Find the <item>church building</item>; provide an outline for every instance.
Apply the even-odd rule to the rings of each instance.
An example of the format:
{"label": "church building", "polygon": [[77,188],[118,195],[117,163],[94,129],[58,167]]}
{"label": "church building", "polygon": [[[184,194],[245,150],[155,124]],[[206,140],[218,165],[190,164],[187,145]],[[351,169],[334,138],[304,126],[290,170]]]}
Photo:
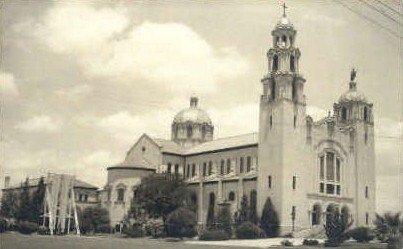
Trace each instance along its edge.
{"label": "church building", "polygon": [[308,83],[300,72],[302,67],[299,63],[301,52],[296,45],[297,31],[284,13],[272,32],[272,44],[267,53],[268,71],[261,80],[262,89],[260,100],[259,132],[229,137],[214,139],[214,125],[206,112],[200,108],[197,97],[191,97],[189,107],[181,111],[175,116],[171,125],[171,140],[156,138],[143,134],[128,151],[125,159],[120,164],[108,167],[108,179],[101,195],[101,204],[110,210],[111,225],[119,224],[127,213],[136,188],[140,183],[142,178],[157,172],[175,173],[182,176],[190,187],[194,189],[199,223],[205,225],[209,206],[217,210],[219,204],[225,202],[230,204],[232,212],[236,212],[240,207],[241,198],[245,195],[249,201],[257,202],[257,214],[261,215],[265,201],[270,197],[279,217],[282,234],[318,228],[323,228],[327,211],[335,208],[343,212],[348,212],[354,222],[354,226],[366,226],[371,224],[375,214],[375,168],[373,106],[357,88],[356,71],[351,71],[350,82],[346,81],[346,91],[333,106],[333,113],[316,121],[306,114],[306,98],[303,87]]}

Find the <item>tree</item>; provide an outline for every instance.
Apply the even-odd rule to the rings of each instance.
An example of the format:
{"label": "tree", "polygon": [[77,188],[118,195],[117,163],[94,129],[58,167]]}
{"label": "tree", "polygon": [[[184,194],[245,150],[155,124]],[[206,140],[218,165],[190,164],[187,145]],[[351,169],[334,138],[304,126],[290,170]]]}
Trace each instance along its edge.
{"label": "tree", "polygon": [[254,189],[251,193],[250,205],[249,212],[249,221],[253,223],[253,224],[257,224],[259,219],[258,220],[257,209],[257,194],[255,190]]}
{"label": "tree", "polygon": [[41,216],[43,212],[44,200],[46,188],[44,181],[44,177],[41,177],[38,183],[37,188],[33,195],[32,200],[32,212],[33,218],[35,222],[39,222],[40,220],[40,216]]}
{"label": "tree", "polygon": [[278,237],[279,235],[279,219],[276,211],[271,201],[270,197],[269,196],[266,200],[262,213],[261,222],[261,227],[265,232],[268,238],[269,237]]}
{"label": "tree", "polygon": [[327,241],[325,242],[325,246],[332,246],[336,247],[340,245],[342,242],[348,238],[348,236],[346,236],[346,230],[352,225],[353,221],[349,221],[349,219],[344,217],[339,212],[339,211],[332,206],[328,206],[330,207],[326,215],[325,232],[327,237]]}
{"label": "tree", "polygon": [[217,219],[217,223],[218,229],[222,229],[223,230],[231,237],[232,233],[232,221],[230,209],[230,204],[228,203],[222,203],[220,204],[219,213]]}
{"label": "tree", "polygon": [[102,208],[99,206],[91,207],[91,206],[84,209],[81,215],[80,226],[83,233],[94,232],[99,232],[103,231],[105,227],[109,226],[109,214],[107,209]]}
{"label": "tree", "polygon": [[376,226],[375,230],[377,238],[383,242],[388,242],[391,237],[395,237],[399,235],[399,233],[402,234],[403,230],[403,222],[400,218],[400,213],[397,213],[393,214],[388,212],[382,215],[376,214],[375,225]]}
{"label": "tree", "polygon": [[215,221],[215,215],[214,204],[209,204],[208,210],[207,213],[207,219],[206,224],[207,228],[211,229],[212,228],[213,228],[215,224],[214,225]]}
{"label": "tree", "polygon": [[191,237],[196,236],[197,232],[195,228],[197,224],[196,214],[187,208],[181,207],[170,213],[167,219],[166,227],[167,233],[168,236],[181,238],[186,237]]}
{"label": "tree", "polygon": [[136,196],[134,200],[134,206],[138,205],[138,207],[145,211],[150,217],[157,218],[162,218],[164,224],[169,213],[180,207],[185,205],[186,201],[190,195],[190,192],[184,182],[180,179],[176,177],[167,177],[164,175],[159,175],[155,174],[144,179],[137,189]]}
{"label": "tree", "polygon": [[21,192],[19,196],[19,202],[17,220],[22,221],[32,221],[33,219],[31,202],[29,188],[29,180],[27,177],[24,183],[23,183]]}
{"label": "tree", "polygon": [[248,221],[249,215],[248,200],[246,195],[243,195],[240,203],[241,207],[238,213],[236,220],[237,225],[240,225],[245,222]]}
{"label": "tree", "polygon": [[0,215],[5,217],[8,218],[16,218],[17,213],[18,209],[17,204],[17,198],[14,192],[10,190],[9,190],[5,192],[4,193],[2,197]]}

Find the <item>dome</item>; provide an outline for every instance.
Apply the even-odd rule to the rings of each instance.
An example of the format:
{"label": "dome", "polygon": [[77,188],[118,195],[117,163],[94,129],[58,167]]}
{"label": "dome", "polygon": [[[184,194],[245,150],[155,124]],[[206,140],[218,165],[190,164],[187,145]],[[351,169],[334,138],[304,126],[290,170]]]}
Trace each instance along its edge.
{"label": "dome", "polygon": [[357,91],[355,82],[350,82],[350,86],[349,90],[340,96],[339,101],[340,102],[368,102],[368,101],[364,94],[358,91]]}
{"label": "dome", "polygon": [[212,122],[210,118],[206,112],[197,106],[198,100],[196,97],[192,97],[190,103],[190,107],[179,112],[174,118],[173,122],[176,123],[182,123],[189,122],[202,124],[205,123],[212,125]]}
{"label": "dome", "polygon": [[277,26],[279,28],[293,28],[293,24],[292,24],[287,16],[283,15],[281,19],[278,21]]}

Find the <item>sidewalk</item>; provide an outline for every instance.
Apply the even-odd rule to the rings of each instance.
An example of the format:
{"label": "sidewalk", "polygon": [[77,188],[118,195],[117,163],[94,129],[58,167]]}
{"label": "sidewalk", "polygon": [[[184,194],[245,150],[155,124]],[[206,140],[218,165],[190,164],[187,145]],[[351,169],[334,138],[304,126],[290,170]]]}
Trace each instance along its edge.
{"label": "sidewalk", "polygon": [[[295,247],[296,246],[302,245],[302,243],[304,239],[302,238],[268,238],[266,239],[259,239],[243,240],[239,240],[215,241],[187,241],[184,243],[193,244],[204,245],[225,246],[238,246],[245,247],[264,248],[276,246],[280,246],[282,241],[287,240],[291,241]],[[318,239],[319,243],[323,243],[325,241],[322,239]]]}

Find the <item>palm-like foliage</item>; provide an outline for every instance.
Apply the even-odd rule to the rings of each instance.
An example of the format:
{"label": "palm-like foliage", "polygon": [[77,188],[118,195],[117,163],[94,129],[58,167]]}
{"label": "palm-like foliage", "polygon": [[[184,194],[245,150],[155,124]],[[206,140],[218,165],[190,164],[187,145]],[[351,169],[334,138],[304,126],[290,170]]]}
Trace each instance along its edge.
{"label": "palm-like foliage", "polygon": [[376,214],[376,218],[375,222],[377,238],[380,240],[384,242],[388,242],[391,237],[398,237],[400,232],[401,235],[403,232],[403,220],[401,220],[400,216],[402,215],[399,213],[391,214],[393,213],[386,213],[383,215]]}

